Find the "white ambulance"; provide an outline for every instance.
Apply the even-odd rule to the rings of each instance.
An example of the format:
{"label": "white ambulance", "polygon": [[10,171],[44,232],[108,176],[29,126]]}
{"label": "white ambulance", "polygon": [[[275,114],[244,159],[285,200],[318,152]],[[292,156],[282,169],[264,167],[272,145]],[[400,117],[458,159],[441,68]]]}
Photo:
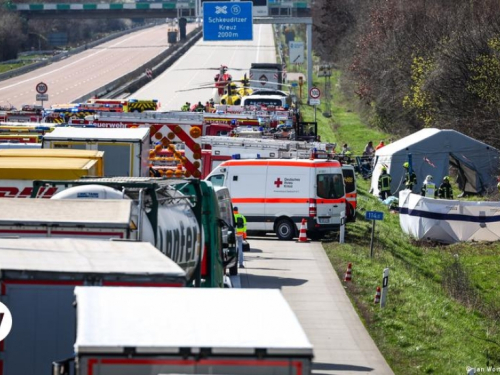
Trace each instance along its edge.
{"label": "white ambulance", "polygon": [[246,218],[248,231],[275,232],[280,240],[290,240],[299,234],[302,219],[307,219],[307,235],[313,239],[320,239],[325,232],[338,229],[341,222],[341,212],[346,212],[346,197],[341,164],[335,160],[307,159],[247,159],[243,160],[229,160],[222,163],[213,170],[206,178],[215,185],[228,187],[233,203]]}

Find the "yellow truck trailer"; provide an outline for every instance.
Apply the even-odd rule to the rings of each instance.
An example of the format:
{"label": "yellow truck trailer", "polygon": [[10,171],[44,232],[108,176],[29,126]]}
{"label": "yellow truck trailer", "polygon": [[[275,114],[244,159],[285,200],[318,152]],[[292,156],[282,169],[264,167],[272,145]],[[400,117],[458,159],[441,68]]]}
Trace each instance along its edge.
{"label": "yellow truck trailer", "polygon": [[[40,157],[0,157],[0,198],[29,198],[32,192],[34,180],[72,180],[90,176],[96,176],[100,177],[103,175],[98,173],[98,161],[94,159],[86,158]],[[49,198],[60,190],[64,190],[64,187],[45,187],[39,191],[38,197],[45,198]]]}
{"label": "yellow truck trailer", "polygon": [[65,158],[88,159],[96,160],[96,172],[98,176],[104,176],[104,151],[94,150],[64,149],[41,149],[0,149],[0,158],[9,157],[15,157],[54,158]]}

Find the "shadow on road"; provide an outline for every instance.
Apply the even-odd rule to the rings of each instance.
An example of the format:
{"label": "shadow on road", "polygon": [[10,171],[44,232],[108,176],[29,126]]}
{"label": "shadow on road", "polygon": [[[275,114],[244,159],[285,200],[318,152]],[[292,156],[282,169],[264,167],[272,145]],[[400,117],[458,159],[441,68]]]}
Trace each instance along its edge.
{"label": "shadow on road", "polygon": [[375,369],[369,367],[352,365],[344,364],[322,363],[313,363],[312,367],[314,375],[325,375],[327,374],[320,373],[314,370],[333,371],[347,371],[366,372],[370,372]]}
{"label": "shadow on road", "polygon": [[253,288],[276,289],[280,289],[286,286],[298,286],[302,285],[308,281],[304,279],[288,278],[281,277],[275,276],[255,275],[251,274],[240,274],[241,282],[241,288]]}

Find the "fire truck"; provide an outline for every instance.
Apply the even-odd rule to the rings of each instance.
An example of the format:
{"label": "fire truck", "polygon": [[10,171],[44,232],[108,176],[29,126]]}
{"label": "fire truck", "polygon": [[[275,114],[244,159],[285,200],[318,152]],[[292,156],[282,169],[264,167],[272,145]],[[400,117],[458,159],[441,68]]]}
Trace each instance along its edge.
{"label": "fire truck", "polygon": [[160,103],[155,99],[150,99],[146,100],[142,99],[117,99],[95,98],[87,100],[87,104],[99,104],[105,106],[113,107],[116,109],[121,108],[121,110],[115,110],[115,112],[136,112],[153,111],[157,111],[160,107]]}

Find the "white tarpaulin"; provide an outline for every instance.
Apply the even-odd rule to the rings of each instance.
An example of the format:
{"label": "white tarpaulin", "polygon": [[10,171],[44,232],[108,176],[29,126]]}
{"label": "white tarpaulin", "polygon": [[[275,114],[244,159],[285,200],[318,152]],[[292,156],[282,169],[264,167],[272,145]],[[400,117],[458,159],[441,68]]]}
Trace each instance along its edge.
{"label": "white tarpaulin", "polygon": [[500,241],[500,202],[491,202],[487,201],[479,202],[426,198],[420,195],[413,194],[408,190],[404,190],[399,193],[400,223],[403,232],[417,239],[424,239],[446,243],[453,243],[463,241]]}

